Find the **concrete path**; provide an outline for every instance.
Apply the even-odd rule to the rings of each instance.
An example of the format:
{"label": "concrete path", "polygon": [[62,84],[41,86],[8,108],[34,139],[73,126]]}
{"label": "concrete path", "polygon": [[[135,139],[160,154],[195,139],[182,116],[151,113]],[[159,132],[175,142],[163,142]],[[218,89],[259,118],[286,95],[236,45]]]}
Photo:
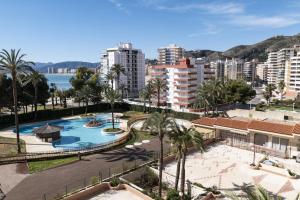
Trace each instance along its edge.
{"label": "concrete path", "polygon": [[6,194],[7,193],[18,184],[25,178],[28,176],[28,171],[26,163],[17,163],[19,164],[0,165],[0,187],[4,194],[5,193]]}
{"label": "concrete path", "polygon": [[[45,200],[43,195],[47,193],[46,198],[49,199],[55,197],[58,192],[60,193],[66,191],[66,184],[69,188],[73,188],[77,186],[82,186],[84,183],[83,179],[87,177],[86,182],[88,182],[90,177],[98,176],[100,170],[102,174],[102,178],[107,178],[109,174],[113,174],[116,168],[121,169],[123,164],[131,162],[131,166],[135,161],[139,164],[147,162],[150,158],[146,154],[153,153],[157,153],[159,150],[159,140],[155,137],[148,144],[144,144],[135,149],[128,149],[124,148],[85,157],[84,160],[68,165],[48,170],[31,175],[26,178],[8,193],[6,200],[36,200],[40,199]],[[169,145],[165,142],[165,150]]]}

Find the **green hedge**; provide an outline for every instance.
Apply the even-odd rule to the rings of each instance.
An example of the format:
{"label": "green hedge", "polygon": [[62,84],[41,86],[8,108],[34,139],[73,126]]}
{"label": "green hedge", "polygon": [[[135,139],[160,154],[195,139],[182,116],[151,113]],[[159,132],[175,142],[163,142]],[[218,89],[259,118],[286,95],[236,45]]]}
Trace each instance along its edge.
{"label": "green hedge", "polygon": [[[190,113],[180,112],[174,111],[170,109],[164,109],[165,112],[169,113],[176,118],[183,119],[191,121],[199,118],[201,116],[198,114]],[[129,109],[133,111],[143,112],[144,111],[144,107],[141,105],[129,105]],[[161,112],[163,109],[160,108],[158,109],[154,107],[150,107],[149,109],[147,106],[147,110],[150,109],[150,112],[154,112],[157,111]]]}
{"label": "green hedge", "polygon": [[[53,110],[49,110],[51,109],[43,110],[39,110],[38,113],[38,121],[46,120],[55,119],[63,117],[75,115],[79,115],[85,113],[85,107],[74,107],[70,108],[61,109]],[[93,105],[89,105],[88,108],[88,112],[100,112],[109,111],[110,109],[110,104],[106,103],[99,103],[101,104]],[[14,125],[14,115],[6,115],[0,117],[0,128],[5,128]],[[19,114],[19,122],[22,123],[32,122],[34,119],[34,114],[35,113],[31,112],[29,113],[25,113]],[[129,105],[124,103],[116,103],[115,106],[116,111],[125,111],[129,110]]]}

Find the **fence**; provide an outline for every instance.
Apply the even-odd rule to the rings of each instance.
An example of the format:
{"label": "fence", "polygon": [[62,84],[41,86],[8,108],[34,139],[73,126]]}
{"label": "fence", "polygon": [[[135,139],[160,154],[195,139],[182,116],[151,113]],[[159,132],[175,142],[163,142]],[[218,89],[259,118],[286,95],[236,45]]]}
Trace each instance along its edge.
{"label": "fence", "polygon": [[83,155],[90,154],[103,151],[108,150],[116,146],[120,145],[124,143],[130,138],[130,134],[127,134],[116,140],[105,143],[100,144],[102,145],[98,145],[87,147],[78,148],[70,149],[64,149],[56,150],[46,151],[35,153],[28,153],[20,155],[14,156],[4,157],[0,158],[0,164],[4,164],[14,162],[20,162],[28,160],[28,161],[35,160],[40,160],[50,158],[65,157],[79,155],[77,154]]}
{"label": "fence", "polygon": [[[51,187],[49,190],[54,190],[46,192],[41,194],[41,200],[46,200],[61,199],[74,193],[78,192],[102,182],[107,182],[113,177],[118,177],[128,173],[137,169],[151,164],[157,161],[159,156],[159,152],[149,152],[143,157],[147,157],[147,160],[140,160],[136,159],[131,161],[126,161],[114,163],[118,165],[102,169],[99,169],[99,171],[95,171],[94,175],[92,176],[82,178],[72,181],[72,183],[68,183],[64,185],[62,185],[58,188]],[[171,153],[171,148],[166,148],[164,155],[168,157]]]}

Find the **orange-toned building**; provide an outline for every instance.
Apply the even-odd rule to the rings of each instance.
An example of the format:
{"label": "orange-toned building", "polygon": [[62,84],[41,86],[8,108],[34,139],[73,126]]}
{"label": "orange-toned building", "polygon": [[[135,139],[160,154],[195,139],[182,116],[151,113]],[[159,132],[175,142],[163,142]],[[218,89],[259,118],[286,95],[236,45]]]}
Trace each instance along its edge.
{"label": "orange-toned building", "polygon": [[[180,59],[179,63],[175,65],[157,65],[152,67],[151,74],[151,79],[159,78],[165,80],[167,83],[167,90],[161,92],[160,97],[160,105],[166,106],[175,110],[186,111],[191,107],[195,100],[195,98],[197,87],[203,80],[203,65],[195,64],[195,59],[184,58]],[[157,103],[157,99],[153,97],[152,102],[155,106]]]}
{"label": "orange-toned building", "polygon": [[194,125],[198,131],[204,133],[204,137],[213,137],[224,140],[226,144],[244,149],[253,150],[255,145],[256,151],[263,152],[273,155],[282,157],[286,157],[291,158],[297,156],[300,152],[300,124],[283,122],[279,121],[259,120],[254,120],[247,118],[240,118],[236,117],[230,118],[224,118],[222,117],[214,118],[203,117],[193,121]]}

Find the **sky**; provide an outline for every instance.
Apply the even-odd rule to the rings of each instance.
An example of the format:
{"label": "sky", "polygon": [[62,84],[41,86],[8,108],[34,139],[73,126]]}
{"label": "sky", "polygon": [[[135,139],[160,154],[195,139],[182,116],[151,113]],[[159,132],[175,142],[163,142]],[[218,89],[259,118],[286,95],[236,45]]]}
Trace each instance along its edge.
{"label": "sky", "polygon": [[121,42],[131,42],[135,48],[141,49],[145,54],[146,58],[157,58],[157,48],[173,43],[183,47],[188,50],[193,49],[207,49],[223,51],[237,45],[244,44],[252,44],[276,35],[293,35],[300,32],[300,0],[294,0],[202,0],[0,0],[0,49],[20,49],[27,55],[26,59],[37,62],[85,61],[92,62],[99,62],[101,54],[106,48],[114,47]]}

